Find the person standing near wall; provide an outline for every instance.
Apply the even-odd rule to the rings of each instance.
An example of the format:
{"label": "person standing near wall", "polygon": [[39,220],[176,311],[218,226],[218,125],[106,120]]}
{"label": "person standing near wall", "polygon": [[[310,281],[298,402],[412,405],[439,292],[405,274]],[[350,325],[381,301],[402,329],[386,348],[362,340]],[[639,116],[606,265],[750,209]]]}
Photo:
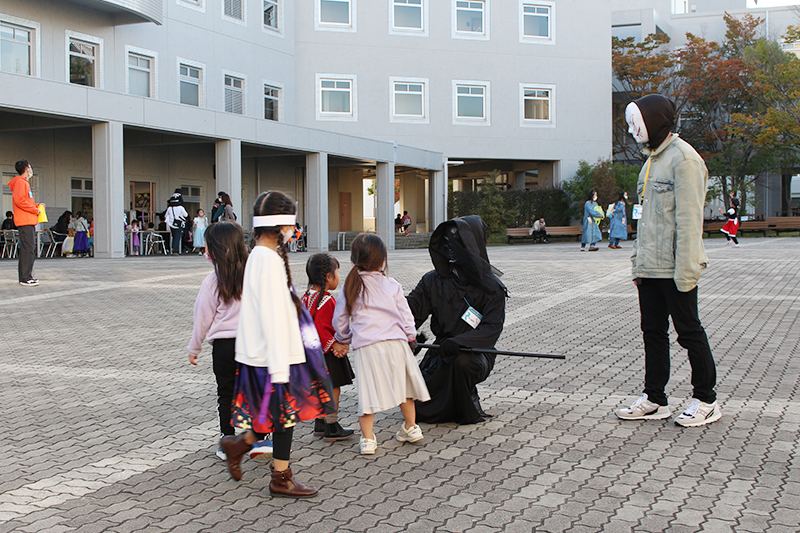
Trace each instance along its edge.
{"label": "person standing near wall", "polygon": [[14,222],[19,233],[19,250],[18,273],[20,286],[37,286],[40,282],[33,277],[33,267],[35,260],[35,240],[36,234],[35,227],[38,222],[38,207],[33,198],[33,194],[30,188],[29,180],[33,173],[32,169],[27,160],[16,161],[15,168],[18,175],[10,181],[8,185],[12,192],[13,212]]}

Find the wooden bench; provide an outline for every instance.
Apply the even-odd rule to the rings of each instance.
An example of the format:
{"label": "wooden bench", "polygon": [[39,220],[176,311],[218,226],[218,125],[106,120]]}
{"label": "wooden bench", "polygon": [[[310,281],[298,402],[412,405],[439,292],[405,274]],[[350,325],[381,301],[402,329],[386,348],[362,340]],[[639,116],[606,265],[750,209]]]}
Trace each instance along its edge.
{"label": "wooden bench", "polygon": [[[582,234],[582,228],[578,226],[547,226],[546,229],[548,238],[556,236],[576,236],[578,240]],[[506,234],[509,244],[512,244],[512,239],[519,239],[528,238],[533,239],[533,235],[529,235],[530,228],[507,228],[507,232]]]}
{"label": "wooden bench", "polygon": [[726,222],[724,221],[712,221],[704,223],[703,229],[703,233],[707,234],[710,236],[712,232],[719,232]]}
{"label": "wooden bench", "polygon": [[778,235],[782,232],[789,232],[800,231],[800,217],[766,217],[765,220],[769,230],[774,231]]}
{"label": "wooden bench", "polygon": [[628,240],[634,238],[637,232],[634,230],[630,224],[628,224],[627,227]]}
{"label": "wooden bench", "polygon": [[748,221],[740,221],[739,229],[738,231],[743,233],[752,232],[762,233],[763,237],[767,237],[768,225],[767,221],[750,220]]}

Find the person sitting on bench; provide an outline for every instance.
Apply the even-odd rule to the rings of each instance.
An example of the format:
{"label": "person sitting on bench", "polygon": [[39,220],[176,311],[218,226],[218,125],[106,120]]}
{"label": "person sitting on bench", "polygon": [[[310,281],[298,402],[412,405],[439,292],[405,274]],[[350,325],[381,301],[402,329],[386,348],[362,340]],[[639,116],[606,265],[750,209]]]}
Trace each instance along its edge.
{"label": "person sitting on bench", "polygon": [[533,242],[535,243],[538,239],[542,241],[542,243],[548,243],[548,235],[547,235],[545,219],[541,218],[534,222],[533,227],[529,230],[529,234],[533,236],[534,238]]}

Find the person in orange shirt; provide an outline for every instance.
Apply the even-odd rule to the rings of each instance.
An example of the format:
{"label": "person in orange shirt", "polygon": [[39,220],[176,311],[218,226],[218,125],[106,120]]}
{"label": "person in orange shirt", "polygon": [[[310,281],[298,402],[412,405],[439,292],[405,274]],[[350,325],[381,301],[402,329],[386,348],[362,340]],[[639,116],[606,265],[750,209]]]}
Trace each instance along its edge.
{"label": "person in orange shirt", "polygon": [[38,206],[34,201],[32,192],[28,181],[33,174],[32,168],[26,159],[15,162],[15,169],[18,175],[10,181],[8,185],[12,192],[14,222],[19,232],[19,253],[18,272],[20,286],[37,286],[39,283],[38,279],[33,278],[33,267],[35,259],[35,227],[38,222]]}

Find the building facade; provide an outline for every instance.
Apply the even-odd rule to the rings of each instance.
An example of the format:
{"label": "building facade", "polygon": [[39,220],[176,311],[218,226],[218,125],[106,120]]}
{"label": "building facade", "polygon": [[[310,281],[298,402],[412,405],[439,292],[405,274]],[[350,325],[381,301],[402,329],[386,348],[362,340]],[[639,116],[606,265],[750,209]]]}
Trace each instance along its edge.
{"label": "building facade", "polygon": [[181,188],[190,211],[210,208],[218,190],[229,192],[244,228],[250,227],[250,206],[260,190],[281,189],[298,199],[300,222],[307,227],[310,250],[327,250],[340,231],[376,230],[393,247],[395,209],[410,211],[416,231],[428,231],[446,218],[448,173],[457,178],[456,187],[467,187],[490,170],[500,169],[509,187],[551,185],[570,178],[580,159],[593,160],[610,155],[610,1],[450,0],[312,0],[301,2],[278,0],[5,0],[0,7],[0,166],[5,194],[15,160],[27,158],[35,169],[32,184],[37,201],[46,203],[51,218],[66,210],[84,210],[95,222],[97,256],[122,257],[125,212],[152,223],[174,189]]}

